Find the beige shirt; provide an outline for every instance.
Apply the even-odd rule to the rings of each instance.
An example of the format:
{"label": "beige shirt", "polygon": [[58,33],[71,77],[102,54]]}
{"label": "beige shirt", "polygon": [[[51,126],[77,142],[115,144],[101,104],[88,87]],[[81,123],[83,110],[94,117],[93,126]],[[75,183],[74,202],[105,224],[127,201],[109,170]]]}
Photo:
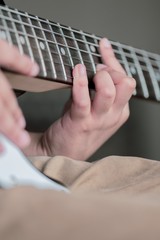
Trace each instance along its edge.
{"label": "beige shirt", "polygon": [[71,194],[49,190],[40,190],[29,187],[16,188],[11,190],[0,190],[0,239],[5,240],[39,240],[44,239],[49,240],[53,239],[60,240],[98,240],[159,240],[160,237],[160,162],[137,158],[127,157],[118,157],[114,156],[108,157],[94,163],[82,162],[59,156],[53,158],[41,157],[32,158],[33,163],[45,174],[62,182],[70,188]]}

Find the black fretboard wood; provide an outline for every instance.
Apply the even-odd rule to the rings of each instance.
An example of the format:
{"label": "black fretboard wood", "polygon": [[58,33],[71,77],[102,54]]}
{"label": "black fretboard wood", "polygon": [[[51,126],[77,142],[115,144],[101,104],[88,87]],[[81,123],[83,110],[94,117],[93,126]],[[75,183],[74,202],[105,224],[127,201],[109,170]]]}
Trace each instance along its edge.
{"label": "black fretboard wood", "polygon": [[[99,51],[99,43],[100,37],[77,30],[57,23],[28,14],[6,6],[0,6],[0,39],[7,40],[9,43],[17,46],[22,54],[24,53],[30,56],[31,59],[37,61],[40,67],[40,72],[38,77],[52,81],[58,81],[63,83],[72,84],[72,70],[75,65],[79,63],[84,63],[86,67],[89,80],[90,83],[92,83],[92,79],[96,71],[96,65],[103,62],[102,61]],[[137,85],[134,95],[138,97],[160,101],[160,55],[138,49],[116,42],[111,41],[114,52],[116,56],[126,71],[128,75],[133,77],[136,79]],[[90,84],[92,88],[93,84]]]}

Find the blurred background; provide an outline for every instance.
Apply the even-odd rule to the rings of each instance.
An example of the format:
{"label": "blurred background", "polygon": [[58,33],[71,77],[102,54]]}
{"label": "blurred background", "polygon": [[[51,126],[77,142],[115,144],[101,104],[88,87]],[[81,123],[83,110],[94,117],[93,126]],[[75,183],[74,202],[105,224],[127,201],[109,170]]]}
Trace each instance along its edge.
{"label": "blurred background", "polygon": [[[158,0],[108,0],[101,0],[97,1],[91,0],[82,0],[78,1],[72,0],[47,0],[43,1],[37,0],[28,1],[16,0],[12,1],[6,0],[6,4],[8,5],[33,14],[45,18],[70,26],[87,31],[87,32],[94,33],[100,36],[106,36],[110,39],[116,41],[140,48],[160,54],[160,32],[159,28],[160,20],[160,1]],[[107,142],[89,159],[92,161],[110,155],[123,155],[136,156],[160,160],[160,104],[133,98],[130,102],[131,116],[127,123]],[[36,94],[28,93],[20,97],[19,101],[27,120],[28,128],[33,131],[44,131],[50,124],[61,116],[64,105],[70,95],[70,90],[63,89],[45,93]]]}

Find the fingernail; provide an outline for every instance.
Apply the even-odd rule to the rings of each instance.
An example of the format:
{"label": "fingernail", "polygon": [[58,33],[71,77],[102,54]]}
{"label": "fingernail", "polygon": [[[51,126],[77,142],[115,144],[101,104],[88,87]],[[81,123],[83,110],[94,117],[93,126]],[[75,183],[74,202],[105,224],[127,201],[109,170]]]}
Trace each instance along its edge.
{"label": "fingernail", "polygon": [[31,70],[31,74],[32,76],[36,76],[39,72],[39,65],[38,67],[37,63],[34,63]]}
{"label": "fingernail", "polygon": [[106,65],[102,64],[97,64],[96,69],[98,71],[99,71],[106,68]]}
{"label": "fingernail", "polygon": [[20,136],[18,140],[20,147],[24,147],[28,145],[30,142],[30,136],[29,135],[25,130]]}
{"label": "fingernail", "polygon": [[106,38],[104,38],[103,41],[104,45],[106,48],[110,48],[111,46],[111,45],[110,41]]}
{"label": "fingernail", "polygon": [[78,78],[84,76],[86,73],[86,69],[84,65],[83,64],[80,64],[76,65],[76,66],[73,73],[74,77],[74,78]]}

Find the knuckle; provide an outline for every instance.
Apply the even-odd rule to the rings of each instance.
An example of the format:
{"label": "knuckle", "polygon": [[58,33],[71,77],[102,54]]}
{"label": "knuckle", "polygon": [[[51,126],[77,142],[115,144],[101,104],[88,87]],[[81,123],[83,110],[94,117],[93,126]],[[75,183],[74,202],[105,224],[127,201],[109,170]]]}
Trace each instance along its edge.
{"label": "knuckle", "polygon": [[115,96],[115,92],[114,88],[109,88],[111,89],[105,88],[100,91],[101,97],[105,98],[106,99],[113,99]]}
{"label": "knuckle", "polygon": [[128,105],[127,107],[125,107],[122,113],[122,123],[125,123],[128,119],[130,115],[130,110]]}
{"label": "knuckle", "polygon": [[126,77],[125,80],[126,82],[127,80],[128,86],[131,88],[129,89],[133,89],[133,91],[136,87],[136,80],[134,78],[130,77]]}
{"label": "knuckle", "polygon": [[81,109],[87,109],[89,106],[88,101],[81,99],[81,100],[76,102],[76,106]]}

